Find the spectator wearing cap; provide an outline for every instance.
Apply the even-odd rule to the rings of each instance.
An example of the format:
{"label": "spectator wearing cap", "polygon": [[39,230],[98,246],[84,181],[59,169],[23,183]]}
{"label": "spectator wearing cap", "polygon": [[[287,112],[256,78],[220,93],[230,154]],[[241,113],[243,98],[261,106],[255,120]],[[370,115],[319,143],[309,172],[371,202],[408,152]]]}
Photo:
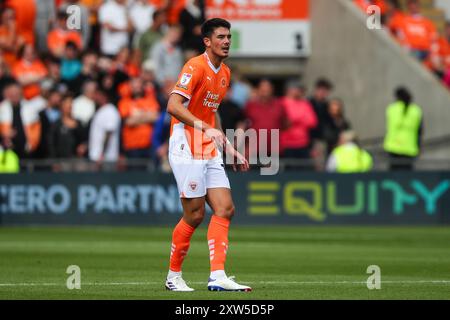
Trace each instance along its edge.
{"label": "spectator wearing cap", "polygon": [[367,151],[360,147],[355,132],[351,131],[343,131],[339,136],[339,144],[332,152],[328,159],[326,167],[328,172],[347,173],[361,173],[370,171],[373,166],[373,160],[371,155]]}
{"label": "spectator wearing cap", "polygon": [[47,40],[47,45],[51,54],[57,58],[61,58],[64,56],[67,44],[70,42],[74,43],[80,52],[83,48],[82,38],[80,33],[74,30],[69,30],[67,26],[67,15],[65,11],[59,9],[57,17],[57,24],[55,28],[48,33]]}
{"label": "spectator wearing cap", "polygon": [[40,94],[40,88],[39,84],[47,75],[47,70],[45,66],[42,62],[37,56],[35,51],[33,45],[27,44],[20,50],[19,55],[20,59],[15,63],[12,69],[12,74],[15,78],[23,87],[23,94],[26,99],[31,99],[36,96]]}
{"label": "spectator wearing cap", "polygon": [[281,101],[287,117],[288,127],[281,132],[280,141],[280,148],[285,158],[309,159],[311,150],[311,130],[317,127],[318,123],[318,120],[313,108],[310,103],[305,97],[306,89],[295,81],[290,81],[287,86],[285,98],[284,96]]}

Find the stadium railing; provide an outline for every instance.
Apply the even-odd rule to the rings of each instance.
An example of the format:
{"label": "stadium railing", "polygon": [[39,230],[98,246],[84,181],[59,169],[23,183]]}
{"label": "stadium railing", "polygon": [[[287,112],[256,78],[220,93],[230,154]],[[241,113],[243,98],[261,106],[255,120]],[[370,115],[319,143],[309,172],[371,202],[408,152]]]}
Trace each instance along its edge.
{"label": "stadium railing", "polygon": [[[22,159],[20,163],[22,173],[40,172],[96,172],[100,171],[113,172],[124,172],[133,171],[154,172],[159,171],[166,172],[170,172],[167,166],[156,166],[152,159],[123,159],[116,163],[106,163],[100,165],[86,159],[45,159],[41,160],[31,159]],[[290,159],[284,158],[279,160],[279,172],[290,171],[311,171],[320,172],[325,171],[325,162],[315,159]],[[415,170],[420,171],[445,171],[450,170],[450,158],[445,158],[439,159],[419,158],[414,164]],[[391,160],[386,155],[374,154],[373,171],[388,171]],[[252,165],[253,170],[261,167],[261,164]],[[405,163],[401,160],[396,160],[395,163],[400,164]]]}

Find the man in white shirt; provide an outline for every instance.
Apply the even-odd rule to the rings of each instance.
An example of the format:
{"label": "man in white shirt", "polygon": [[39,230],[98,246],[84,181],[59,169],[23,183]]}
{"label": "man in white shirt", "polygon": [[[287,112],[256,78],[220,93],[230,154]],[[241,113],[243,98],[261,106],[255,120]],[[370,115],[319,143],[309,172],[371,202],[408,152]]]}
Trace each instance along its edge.
{"label": "man in white shirt", "polygon": [[96,107],[95,106],[95,95],[97,88],[97,83],[92,80],[87,80],[83,85],[82,94],[73,100],[72,111],[72,116],[77,120],[81,121],[83,125],[87,125],[92,118],[95,112]]}
{"label": "man in white shirt", "polygon": [[110,103],[107,93],[101,89],[96,92],[96,102],[99,104],[99,108],[93,117],[90,129],[89,140],[89,160],[96,162],[99,168],[105,163],[115,165],[119,158],[119,145],[120,123],[120,115],[116,107]]}
{"label": "man in white shirt", "polygon": [[101,25],[101,31],[100,48],[102,53],[111,56],[115,55],[124,47],[128,47],[129,34],[132,30],[132,26],[129,19],[126,4],[126,0],[112,0],[102,4],[99,10],[99,21]]}
{"label": "man in white shirt", "polygon": [[152,25],[153,19],[153,15],[155,8],[153,5],[149,4],[148,0],[135,0],[133,4],[131,5],[129,15],[131,21],[134,27],[136,32],[136,36],[139,36],[146,31]]}

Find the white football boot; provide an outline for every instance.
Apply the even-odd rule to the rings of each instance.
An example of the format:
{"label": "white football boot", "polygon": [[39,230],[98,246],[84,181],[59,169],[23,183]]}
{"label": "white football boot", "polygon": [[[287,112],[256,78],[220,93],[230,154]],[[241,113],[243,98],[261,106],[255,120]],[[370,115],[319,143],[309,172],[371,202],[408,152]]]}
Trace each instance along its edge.
{"label": "white football boot", "polygon": [[211,291],[233,291],[248,292],[252,291],[252,288],[248,286],[242,285],[239,284],[234,281],[234,277],[230,277],[225,277],[214,280],[210,278],[208,282],[208,290]]}
{"label": "white football boot", "polygon": [[184,280],[183,280],[181,276],[177,276],[170,279],[167,279],[165,285],[166,289],[171,291],[182,292],[190,292],[194,291],[194,289],[189,287]]}

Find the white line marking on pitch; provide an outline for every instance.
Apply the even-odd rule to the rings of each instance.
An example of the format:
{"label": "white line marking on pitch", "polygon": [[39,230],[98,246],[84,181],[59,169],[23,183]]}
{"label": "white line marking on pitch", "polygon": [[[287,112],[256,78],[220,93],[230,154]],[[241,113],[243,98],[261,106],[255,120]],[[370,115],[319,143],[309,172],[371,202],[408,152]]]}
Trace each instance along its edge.
{"label": "white line marking on pitch", "polygon": [[[242,282],[248,284],[280,284],[315,285],[355,284],[366,284],[366,281],[261,281],[257,282]],[[130,285],[134,286],[157,285],[164,282],[116,282],[100,283],[90,282],[88,283],[82,283],[82,285],[87,286],[123,286]],[[413,285],[418,284],[450,284],[450,280],[386,280],[381,283],[388,284],[409,284]],[[65,283],[0,283],[0,287],[20,287],[46,286],[65,286]],[[196,284],[205,284],[208,282],[189,282],[187,283]]]}

